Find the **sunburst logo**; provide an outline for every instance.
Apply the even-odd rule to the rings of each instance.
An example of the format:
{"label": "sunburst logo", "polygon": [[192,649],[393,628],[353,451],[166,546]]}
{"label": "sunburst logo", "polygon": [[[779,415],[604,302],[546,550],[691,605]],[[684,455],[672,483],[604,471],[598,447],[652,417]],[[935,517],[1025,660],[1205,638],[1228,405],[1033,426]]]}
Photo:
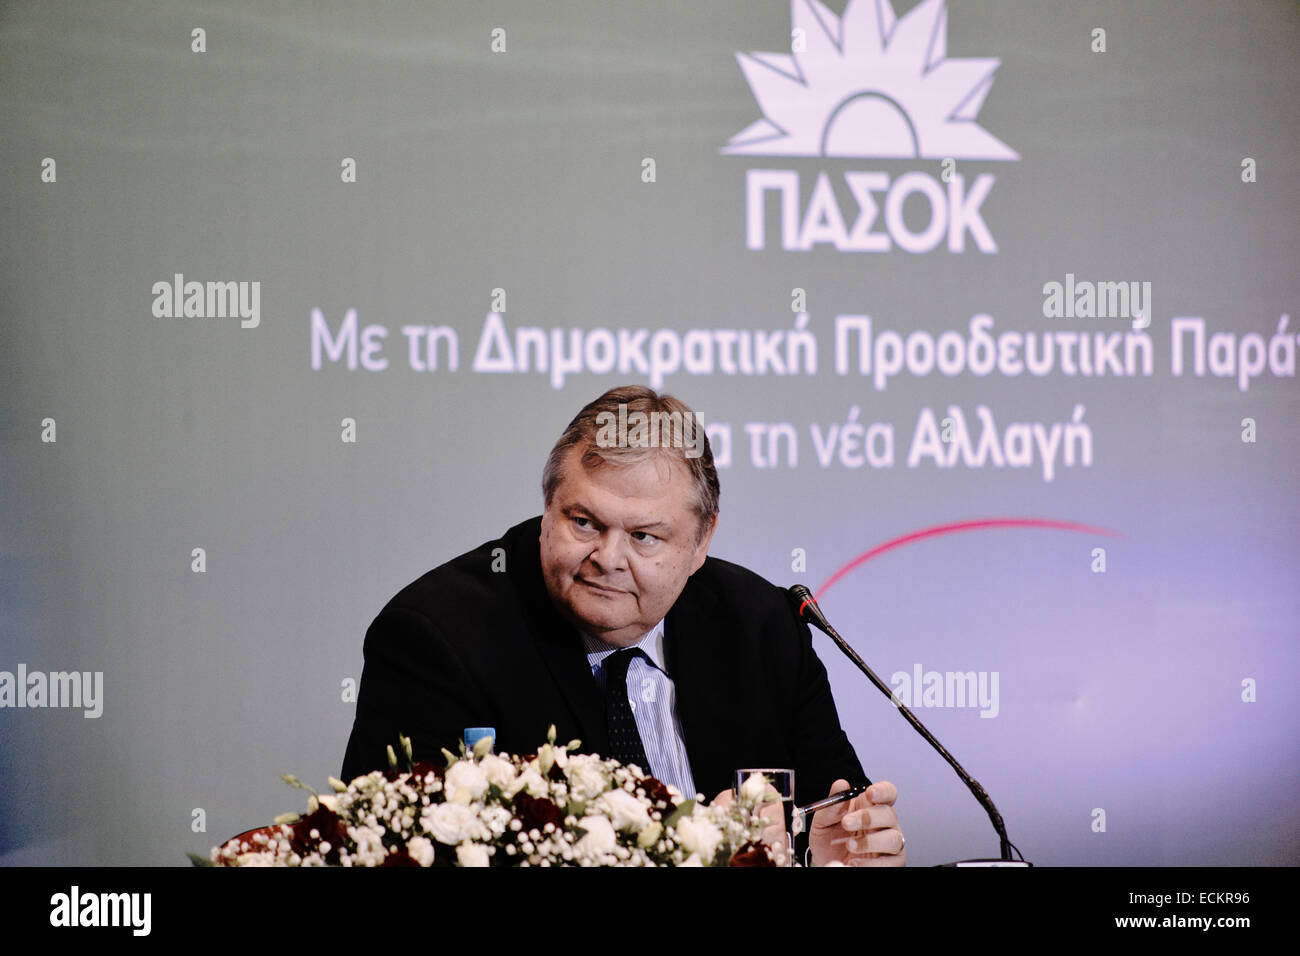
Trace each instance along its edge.
{"label": "sunburst logo", "polygon": [[1019,160],[1017,153],[977,124],[976,117],[989,92],[1000,61],[995,58],[950,58],[946,56],[947,12],[945,0],[924,0],[899,20],[889,0],[850,0],[840,18],[818,0],[791,0],[792,53],[736,53],[738,61],[764,117],[730,139],[720,152],[747,155],[1002,160]]}

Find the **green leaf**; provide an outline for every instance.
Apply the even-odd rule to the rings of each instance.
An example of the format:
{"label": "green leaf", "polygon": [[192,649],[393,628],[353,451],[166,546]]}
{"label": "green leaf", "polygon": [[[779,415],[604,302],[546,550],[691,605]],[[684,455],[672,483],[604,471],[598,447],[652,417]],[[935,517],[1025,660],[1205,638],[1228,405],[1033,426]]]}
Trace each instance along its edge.
{"label": "green leaf", "polygon": [[681,818],[691,815],[694,809],[696,801],[693,798],[680,804],[669,817],[663,821],[664,828],[674,827]]}
{"label": "green leaf", "polygon": [[187,852],[187,856],[194,867],[215,867],[216,865],[209,857],[201,856],[191,852]]}

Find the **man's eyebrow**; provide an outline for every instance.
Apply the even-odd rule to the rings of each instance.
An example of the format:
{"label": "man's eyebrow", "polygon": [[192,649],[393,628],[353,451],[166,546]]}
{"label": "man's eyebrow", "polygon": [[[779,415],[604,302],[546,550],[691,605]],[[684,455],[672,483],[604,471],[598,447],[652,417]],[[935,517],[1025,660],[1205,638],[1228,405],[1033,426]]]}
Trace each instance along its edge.
{"label": "man's eyebrow", "polygon": [[572,503],[561,508],[562,512],[567,518],[580,517],[585,518],[602,527],[608,524],[590,508],[578,503]]}
{"label": "man's eyebrow", "polygon": [[[671,523],[661,519],[646,519],[642,521],[629,522],[626,526],[629,530],[636,531],[654,530],[663,531],[672,529]],[[589,508],[577,503],[573,503],[561,507],[562,513],[567,517],[581,516],[600,524],[606,524]]]}
{"label": "man's eyebrow", "polygon": [[661,529],[671,529],[671,524],[662,520],[656,520],[639,523],[635,523],[631,525],[633,530]]}

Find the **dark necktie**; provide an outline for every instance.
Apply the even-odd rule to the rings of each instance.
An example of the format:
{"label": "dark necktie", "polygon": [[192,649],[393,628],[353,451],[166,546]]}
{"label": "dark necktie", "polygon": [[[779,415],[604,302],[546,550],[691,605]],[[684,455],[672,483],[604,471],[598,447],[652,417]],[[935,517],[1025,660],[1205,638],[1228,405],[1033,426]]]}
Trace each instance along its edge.
{"label": "dark necktie", "polygon": [[631,660],[643,654],[640,650],[628,648],[618,651],[606,657],[602,664],[605,674],[606,713],[609,739],[609,757],[617,760],[624,765],[634,764],[647,774],[652,773],[637,727],[634,715],[627,696],[627,673]]}

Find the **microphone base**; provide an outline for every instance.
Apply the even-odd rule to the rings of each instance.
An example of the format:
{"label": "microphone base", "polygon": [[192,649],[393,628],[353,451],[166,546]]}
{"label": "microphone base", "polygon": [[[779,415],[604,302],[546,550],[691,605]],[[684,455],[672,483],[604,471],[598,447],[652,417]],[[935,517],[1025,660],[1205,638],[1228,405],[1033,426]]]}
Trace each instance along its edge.
{"label": "microphone base", "polygon": [[1033,868],[1032,862],[1019,860],[987,859],[971,859],[969,860],[955,861],[936,865],[940,867],[975,867],[998,868],[1008,867],[1015,868]]}

